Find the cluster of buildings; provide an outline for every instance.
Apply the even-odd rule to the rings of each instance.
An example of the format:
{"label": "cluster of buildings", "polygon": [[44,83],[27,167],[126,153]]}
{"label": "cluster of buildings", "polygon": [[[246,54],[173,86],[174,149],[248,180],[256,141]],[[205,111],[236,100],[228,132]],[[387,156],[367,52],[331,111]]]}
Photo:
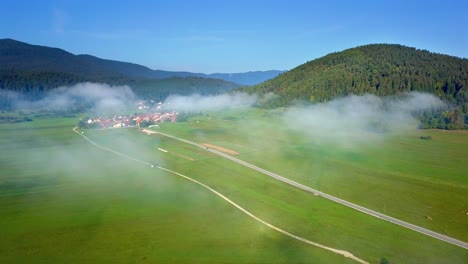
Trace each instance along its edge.
{"label": "cluster of buildings", "polygon": [[176,122],[176,120],[178,113],[174,112],[168,112],[164,113],[147,113],[139,115],[125,116],[115,116],[110,118],[106,118],[100,117],[94,119],[90,118],[86,120],[86,124],[88,127],[99,128],[118,128],[136,126],[142,127],[146,127],[167,121],[172,122]]}
{"label": "cluster of buildings", "polygon": [[136,123],[136,125],[141,126],[142,123],[149,123],[149,125],[153,125],[157,123],[168,121],[172,122],[173,123],[175,122],[178,114],[177,112],[168,112],[162,113],[156,112],[158,113],[147,113],[140,116],[135,117],[134,119]]}
{"label": "cluster of buildings", "polygon": [[138,110],[148,109],[147,111],[154,107],[148,106],[148,103],[153,106],[155,105],[154,110],[157,111],[153,113],[149,112],[124,116],[120,115],[109,118],[97,117],[99,118],[89,118],[80,122],[80,126],[83,126],[91,128],[113,128],[132,127],[136,126],[141,127],[155,126],[159,123],[165,122],[167,121],[172,122],[176,122],[177,117],[178,113],[173,111],[171,112],[161,112],[162,108],[162,103],[155,104],[154,100],[149,102],[141,101],[137,105]]}
{"label": "cluster of buildings", "polygon": [[114,128],[120,127],[133,126],[136,124],[135,123],[132,116],[115,116],[111,118],[107,118],[99,117],[94,119],[90,118],[86,120],[86,124],[88,127],[97,128],[107,128],[116,127]]}

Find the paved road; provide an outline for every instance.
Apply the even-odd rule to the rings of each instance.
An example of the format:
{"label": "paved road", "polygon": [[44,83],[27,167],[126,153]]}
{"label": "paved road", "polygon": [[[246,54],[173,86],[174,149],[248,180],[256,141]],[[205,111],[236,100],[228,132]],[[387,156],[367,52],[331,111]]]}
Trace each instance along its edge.
{"label": "paved road", "polygon": [[242,165],[262,173],[290,185],[314,194],[359,211],[392,223],[418,232],[466,249],[468,249],[468,243],[462,241],[427,229],[392,217],[367,208],[355,204],[331,195],[322,192],[304,185],[296,182],[284,177],[251,164],[217,150],[209,148],[200,144],[180,138],[165,133],[157,132],[155,133],[189,144],[196,146],[235,162]]}

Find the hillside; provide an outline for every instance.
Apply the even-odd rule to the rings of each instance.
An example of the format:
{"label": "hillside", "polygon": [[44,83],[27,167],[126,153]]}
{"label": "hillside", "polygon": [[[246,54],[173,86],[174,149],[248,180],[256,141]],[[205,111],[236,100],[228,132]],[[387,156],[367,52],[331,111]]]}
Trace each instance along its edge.
{"label": "hillside", "polygon": [[336,97],[352,94],[360,95],[368,93],[381,96],[394,95],[415,90],[434,94],[456,106],[452,111],[444,113],[445,117],[438,117],[439,121],[444,121],[445,124],[435,123],[427,127],[435,127],[444,128],[455,119],[457,123],[456,128],[463,128],[463,121],[468,124],[468,120],[464,120],[464,114],[468,114],[468,60],[450,56],[432,53],[428,51],[398,45],[382,44],[374,44],[354,48],[339,52],[330,54],[318,59],[308,62],[263,83],[243,89],[251,93],[274,93],[279,96],[269,102],[269,106],[283,106],[297,100],[312,102],[324,102]]}
{"label": "hillside", "polygon": [[[203,74],[184,72],[173,72],[154,70],[136,64],[102,59],[89,55],[76,55],[60,49],[34,45],[29,44],[10,39],[2,39],[0,43],[0,90],[6,90],[15,92],[16,96],[1,96],[0,101],[0,109],[8,109],[11,104],[12,98],[17,98],[29,100],[35,100],[43,98],[50,90],[62,86],[68,86],[83,82],[94,82],[107,83],[113,85],[129,85],[137,96],[144,98],[154,98],[163,99],[170,94],[189,94],[193,93],[208,94],[218,94],[239,87],[238,84],[218,79],[209,78]],[[207,78],[199,77],[201,75]]]}
{"label": "hillside", "polygon": [[155,71],[147,67],[131,63],[102,59],[89,55],[75,55],[66,51],[61,49],[29,44],[11,39],[2,39],[0,42],[0,70],[7,70],[19,72],[58,72],[75,75],[85,76],[88,78],[105,78],[119,76],[149,78],[183,77],[196,76],[202,76],[203,74],[184,72]]}

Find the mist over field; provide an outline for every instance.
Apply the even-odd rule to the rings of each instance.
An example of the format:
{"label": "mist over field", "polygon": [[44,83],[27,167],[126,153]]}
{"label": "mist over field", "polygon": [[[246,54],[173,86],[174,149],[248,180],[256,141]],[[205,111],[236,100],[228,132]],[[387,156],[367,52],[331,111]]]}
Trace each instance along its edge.
{"label": "mist over field", "polygon": [[316,143],[321,143],[332,144],[347,147],[354,147],[366,143],[371,143],[381,139],[386,135],[400,133],[405,133],[418,127],[419,121],[413,116],[423,111],[436,110],[444,107],[444,103],[434,95],[416,92],[412,92],[396,97],[380,97],[370,94],[362,96],[353,95],[341,98],[335,99],[326,103],[321,103],[303,107],[294,107],[288,110],[284,115],[283,120],[286,125],[293,131],[306,134],[310,140]]}
{"label": "mist over field", "polygon": [[[82,83],[68,87],[61,87],[49,93],[48,96],[38,101],[31,101],[21,100],[17,94],[9,92],[8,95],[16,98],[14,105],[16,110],[28,109],[44,111],[52,111],[58,114],[56,119],[33,118],[32,122],[23,122],[24,126],[12,128],[6,126],[2,128],[2,134],[6,140],[1,140],[2,147],[7,153],[9,149],[29,151],[22,151],[21,160],[42,165],[50,175],[70,177],[95,177],[108,174],[114,166],[121,163],[125,158],[108,152],[91,144],[71,129],[78,124],[79,118],[60,118],[60,113],[72,110],[81,113],[86,112],[98,115],[111,116],[135,109],[135,102],[137,98],[128,86],[111,86],[106,84],[90,83]],[[128,133],[142,133],[137,131],[123,130],[108,131],[103,139],[96,141],[103,146],[150,163],[161,162],[157,158],[158,153],[152,153],[153,160],[145,160],[143,154],[148,149],[139,144],[140,135],[136,139]],[[93,141],[93,134],[97,135],[101,132],[88,130],[83,133]],[[18,167],[14,170],[27,171],[31,168]],[[36,180],[32,178],[27,180],[39,184],[39,176]],[[91,168],[87,173],[83,173],[84,168]],[[136,162],[135,166],[146,166]],[[143,134],[143,141],[147,135]],[[155,145],[158,141],[152,141]]]}
{"label": "mist over field", "polygon": [[[448,106],[444,102],[432,94],[417,92],[409,92],[398,96],[384,97],[368,94],[362,96],[352,95],[335,99],[325,103],[321,103],[305,106],[293,106],[283,111],[282,116],[278,123],[270,124],[260,123],[255,120],[242,121],[238,128],[246,135],[252,134],[252,140],[257,140],[254,132],[264,130],[261,126],[268,125],[272,129],[271,133],[278,133],[279,138],[290,138],[278,130],[274,131],[276,126],[280,126],[288,131],[305,135],[308,140],[317,144],[330,144],[345,148],[355,148],[365,144],[371,144],[383,140],[387,136],[408,133],[417,129],[420,123],[416,116],[426,111],[439,110]],[[236,93],[211,96],[203,96],[199,95],[185,96],[174,95],[167,98],[165,102],[170,108],[180,111],[197,113],[205,111],[216,111],[238,106],[250,107],[256,104],[276,98],[275,94],[271,93],[261,96],[242,93]]]}
{"label": "mist over field", "polygon": [[[326,103],[322,103],[306,106],[297,106],[286,109],[277,121],[268,123],[249,120],[239,122],[238,129],[245,135],[251,136],[253,140],[258,140],[259,135],[254,131],[266,131],[263,126],[267,125],[272,133],[278,133],[278,139],[290,137],[285,132],[292,132],[302,134],[310,141],[319,144],[331,144],[342,147],[357,147],[363,144],[376,142],[388,135],[410,131],[418,127],[419,121],[414,117],[415,113],[428,110],[439,109],[445,105],[440,99],[430,94],[412,92],[396,97],[383,98],[372,95],[357,96],[353,95],[336,99]],[[68,110],[82,104],[88,105],[92,112],[114,115],[135,107],[135,103],[138,99],[128,86],[111,86],[106,84],[88,83],[83,83],[68,87],[58,88],[40,101],[30,102],[17,100],[16,107],[31,107],[57,111]],[[273,94],[268,94],[263,96],[251,95],[244,93],[227,94],[206,96],[199,95],[183,96],[177,95],[169,96],[164,102],[167,108],[178,111],[198,113],[208,111],[218,111],[236,107],[250,107],[261,101],[277,97]],[[90,145],[80,139],[68,144],[59,143],[60,147],[51,148],[47,154],[51,169],[64,170],[77,171],[81,165],[77,165],[76,161],[79,160],[84,164],[96,161],[88,155]],[[127,155],[134,156],[145,152],[124,133],[109,133],[108,139],[109,147],[114,148],[113,143],[118,142],[118,147]],[[13,131],[8,146],[17,146],[26,148],[23,142],[14,140]],[[57,146],[57,142],[49,142],[45,139],[38,138],[34,139],[46,145]],[[26,159],[35,152],[25,154]],[[280,126],[287,129],[274,129]],[[116,138],[111,137],[118,134]]]}
{"label": "mist over field", "polygon": [[98,113],[114,113],[124,111],[135,104],[133,103],[137,98],[129,86],[112,86],[102,83],[93,83],[88,82],[81,83],[71,86],[60,87],[49,92],[46,97],[36,101],[21,100],[19,95],[8,91],[2,91],[2,96],[4,95],[14,99],[12,104],[14,109],[40,109],[54,111],[64,111],[73,110],[80,107],[87,111]]}
{"label": "mist over field", "polygon": [[189,112],[212,111],[226,109],[233,107],[246,106],[250,106],[254,104],[257,100],[258,96],[254,95],[250,95],[246,93],[231,93],[233,94],[210,95],[204,96],[196,94],[189,96],[171,95],[163,102],[171,108],[178,111]]}

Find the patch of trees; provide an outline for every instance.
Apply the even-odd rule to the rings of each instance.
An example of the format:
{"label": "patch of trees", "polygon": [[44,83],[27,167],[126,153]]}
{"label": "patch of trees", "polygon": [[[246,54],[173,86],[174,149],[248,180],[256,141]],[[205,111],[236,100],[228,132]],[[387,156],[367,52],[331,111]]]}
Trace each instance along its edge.
{"label": "patch of trees", "polygon": [[3,116],[5,115],[0,115],[0,124],[7,123],[12,123],[29,122],[33,119],[27,116],[8,116],[10,115]]}
{"label": "patch of trees", "polygon": [[464,129],[468,127],[468,114],[462,110],[458,107],[437,112],[433,112],[429,111],[418,116],[421,123],[420,127],[426,129],[430,128],[445,129],[453,130],[458,129]]}
{"label": "patch of trees", "polygon": [[378,44],[363,46],[331,54],[299,66],[270,80],[261,84],[241,89],[248,92],[261,94],[274,93],[278,96],[264,103],[261,107],[272,107],[285,106],[295,102],[310,103],[325,102],[337,97],[345,96],[351,94],[359,95],[370,94],[381,96],[397,95],[405,92],[416,91],[432,93],[455,107],[441,113],[426,114],[420,117],[423,122],[423,127],[432,128],[458,129],[465,127],[468,123],[468,60],[450,56],[438,54],[399,45]]}
{"label": "patch of trees", "polygon": [[88,120],[93,120],[90,117],[86,116],[78,121],[78,127],[82,129],[92,129],[99,128],[102,126],[98,123],[94,122],[88,122]]}
{"label": "patch of trees", "polygon": [[385,258],[381,258],[380,262],[378,263],[383,264],[390,264],[390,262]]}

